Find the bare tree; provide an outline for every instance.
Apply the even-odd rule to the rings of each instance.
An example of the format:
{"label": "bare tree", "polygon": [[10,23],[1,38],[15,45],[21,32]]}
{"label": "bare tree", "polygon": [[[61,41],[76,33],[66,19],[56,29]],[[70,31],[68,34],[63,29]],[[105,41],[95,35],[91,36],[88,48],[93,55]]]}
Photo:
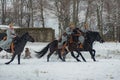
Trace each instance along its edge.
{"label": "bare tree", "polygon": [[73,0],[73,21],[75,24],[76,26],[79,21],[78,16],[79,10],[79,6],[80,0]]}
{"label": "bare tree", "polygon": [[118,17],[117,30],[117,34],[118,40],[120,43],[120,8],[119,10],[120,6],[120,0],[117,0],[118,5],[117,10],[118,8]]}
{"label": "bare tree", "polygon": [[65,31],[66,27],[68,27],[70,20],[70,14],[71,16],[70,9],[70,2],[72,1],[68,0],[51,0],[55,3],[54,4],[51,10],[55,12],[54,13],[58,20],[59,29],[59,33],[60,35]]}
{"label": "bare tree", "polygon": [[88,16],[90,11],[89,8],[90,10],[91,0],[86,1],[88,2],[87,10],[86,11],[85,22],[83,23],[87,23],[88,21]]}
{"label": "bare tree", "polygon": [[2,22],[0,23],[5,24],[6,16],[5,17],[6,13],[6,0],[1,0],[2,10]]}
{"label": "bare tree", "polygon": [[42,23],[42,27],[45,28],[45,21],[44,12],[46,0],[37,0],[38,10],[40,13],[40,20]]}
{"label": "bare tree", "polygon": [[98,24],[97,25],[100,31],[100,33],[103,37],[103,23],[102,22],[103,18],[102,20],[103,8],[103,0],[99,0],[97,3],[97,20]]}

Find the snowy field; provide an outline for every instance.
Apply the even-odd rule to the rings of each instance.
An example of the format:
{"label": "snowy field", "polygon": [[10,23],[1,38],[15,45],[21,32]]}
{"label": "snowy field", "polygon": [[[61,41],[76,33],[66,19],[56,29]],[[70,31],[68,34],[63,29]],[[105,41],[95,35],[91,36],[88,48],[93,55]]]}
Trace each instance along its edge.
{"label": "snowy field", "polygon": [[[24,51],[22,54],[21,65],[17,65],[17,58],[9,65],[5,65],[4,63],[8,61],[9,61],[10,55],[10,54],[3,51],[0,54],[0,80],[120,80],[120,43],[116,43],[108,42],[102,44],[97,42],[95,43],[94,44],[94,48],[96,51],[96,58],[97,62],[93,62],[88,52],[82,52],[87,61],[88,62],[83,62],[81,58],[80,58],[82,62],[78,62],[69,55],[67,55],[66,60],[66,62],[63,62],[59,60],[58,61],[58,57],[54,55],[50,58],[50,62],[46,62],[46,56],[40,59],[38,59],[35,57],[35,53],[32,51],[34,50],[38,51],[48,44],[49,43],[29,43],[25,46],[30,48],[32,58],[30,59],[23,59],[24,55]],[[8,59],[5,59],[7,54],[8,58],[7,56]]]}

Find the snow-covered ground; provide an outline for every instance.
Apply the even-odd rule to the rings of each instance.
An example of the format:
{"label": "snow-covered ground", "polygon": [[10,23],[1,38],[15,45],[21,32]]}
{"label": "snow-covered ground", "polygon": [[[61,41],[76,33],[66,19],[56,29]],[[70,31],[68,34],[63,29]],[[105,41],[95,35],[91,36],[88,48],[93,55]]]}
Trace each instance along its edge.
{"label": "snow-covered ground", "polygon": [[9,65],[5,65],[4,63],[10,60],[8,59],[2,59],[5,58],[7,54],[9,58],[10,54],[7,53],[3,51],[0,54],[0,80],[120,80],[120,43],[116,43],[108,42],[102,44],[97,42],[95,43],[94,44],[94,48],[96,51],[96,56],[97,62],[93,62],[88,52],[82,52],[87,61],[88,62],[83,62],[81,58],[80,58],[82,62],[78,62],[69,55],[67,55],[67,57],[66,62],[61,62],[63,61],[58,60],[58,57],[54,55],[51,57],[50,62],[46,62],[46,56],[40,59],[38,59],[35,57],[35,53],[32,51],[34,50],[38,51],[48,44],[49,43],[29,43],[25,46],[28,47],[29,47],[31,52],[32,58],[30,59],[23,59],[24,55],[24,52],[23,52],[21,61],[21,65],[17,65],[17,58]]}

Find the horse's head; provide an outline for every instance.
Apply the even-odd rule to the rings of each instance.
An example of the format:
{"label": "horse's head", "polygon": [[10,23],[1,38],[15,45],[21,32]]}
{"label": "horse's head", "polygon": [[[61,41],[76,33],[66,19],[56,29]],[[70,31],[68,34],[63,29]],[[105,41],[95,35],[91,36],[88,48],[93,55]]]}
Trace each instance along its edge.
{"label": "horse's head", "polygon": [[96,41],[99,41],[101,43],[105,42],[102,38],[98,32],[96,32]]}
{"label": "horse's head", "polygon": [[33,36],[30,36],[28,32],[23,35],[25,40],[27,41],[34,42],[34,38],[31,37]]}
{"label": "horse's head", "polygon": [[90,31],[86,33],[87,37],[91,42],[98,41],[101,43],[105,42],[104,41],[98,32],[97,32]]}

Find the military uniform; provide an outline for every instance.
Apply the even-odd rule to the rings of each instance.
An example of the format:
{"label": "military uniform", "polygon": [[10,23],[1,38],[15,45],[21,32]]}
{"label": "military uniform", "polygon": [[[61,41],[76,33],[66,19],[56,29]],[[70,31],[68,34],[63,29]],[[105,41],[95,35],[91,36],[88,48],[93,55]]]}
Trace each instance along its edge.
{"label": "military uniform", "polygon": [[78,42],[78,43],[82,43],[83,44],[85,39],[80,30],[78,29],[80,28],[76,28],[73,30],[74,34],[80,34],[80,36],[77,36],[78,41],[76,40],[74,40]]}
{"label": "military uniform", "polygon": [[69,36],[72,32],[72,31],[68,26],[65,31],[66,31],[65,34],[67,35],[62,35],[61,40],[58,44],[58,47],[61,48],[62,48],[64,42],[68,41],[67,40],[68,34]]}
{"label": "military uniform", "polygon": [[[66,34],[68,35],[65,36],[66,35],[62,35],[62,38],[61,42],[58,43],[59,48],[62,47],[63,43],[68,40],[67,39],[67,38],[69,34],[70,36],[73,32],[72,28],[71,30],[70,27],[67,27],[66,30]],[[83,35],[79,35],[81,36],[78,36],[78,40],[80,40],[78,42],[83,44],[85,39],[84,39]],[[77,29],[76,27],[75,29]]]}
{"label": "military uniform", "polygon": [[5,49],[3,50],[10,49],[10,46],[14,37],[15,37],[15,33],[14,29],[8,28],[6,32],[7,36],[7,39],[5,41],[3,40],[0,41],[0,48]]}

